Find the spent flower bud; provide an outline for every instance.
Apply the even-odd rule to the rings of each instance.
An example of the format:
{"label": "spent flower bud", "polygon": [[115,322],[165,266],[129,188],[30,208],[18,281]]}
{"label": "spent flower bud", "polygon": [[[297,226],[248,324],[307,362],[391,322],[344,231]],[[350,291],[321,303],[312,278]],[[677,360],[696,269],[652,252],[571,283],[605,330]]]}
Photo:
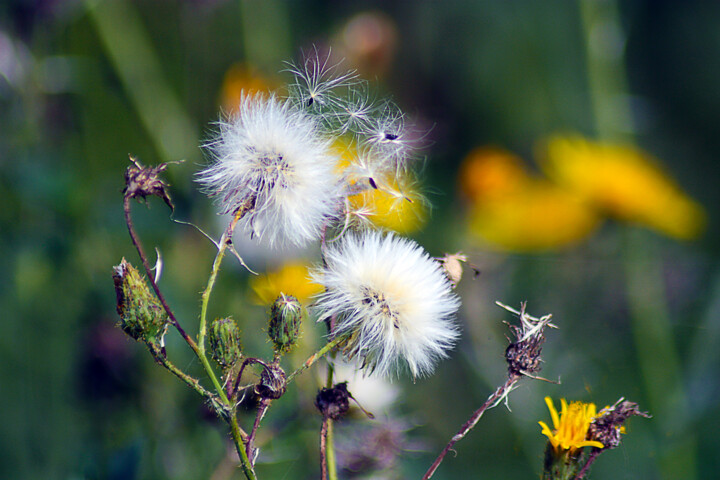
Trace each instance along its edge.
{"label": "spent flower bud", "polygon": [[272,306],[270,316],[268,334],[274,345],[277,354],[286,353],[296,344],[299,337],[301,323],[306,315],[305,310],[297,299],[292,296],[281,294],[276,300]]}
{"label": "spent flower bud", "polygon": [[255,387],[255,391],[261,398],[268,399],[278,399],[285,393],[287,385],[287,378],[283,369],[279,366],[275,364],[270,364],[265,366],[261,374],[260,381]]}
{"label": "spent flower bud", "polygon": [[117,299],[117,311],[121,318],[120,325],[123,331],[136,340],[143,339],[151,341],[163,332],[169,321],[167,313],[155,295],[151,291],[137,270],[123,258],[120,264],[114,267],[113,277]]}
{"label": "spent flower bud", "polygon": [[325,418],[336,420],[344,416],[349,410],[349,400],[351,396],[347,389],[347,382],[343,382],[335,385],[331,388],[324,388],[319,391],[316,397],[315,406]]}
{"label": "spent flower bud", "polygon": [[232,367],[242,356],[242,351],[240,339],[240,331],[235,321],[231,318],[220,318],[214,320],[211,324],[208,337],[212,356],[215,361],[224,369]]}

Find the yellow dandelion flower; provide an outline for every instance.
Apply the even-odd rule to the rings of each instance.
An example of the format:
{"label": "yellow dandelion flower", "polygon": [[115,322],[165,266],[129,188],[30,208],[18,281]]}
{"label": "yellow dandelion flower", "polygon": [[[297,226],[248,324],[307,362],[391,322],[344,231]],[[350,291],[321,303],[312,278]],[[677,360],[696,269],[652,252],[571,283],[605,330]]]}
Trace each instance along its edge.
{"label": "yellow dandelion flower", "polygon": [[646,153],[633,146],[591,142],[579,136],[555,136],[548,141],[541,160],[541,166],[548,176],[559,184],[573,191],[604,212],[623,220],[641,224],[673,237],[681,239],[690,239],[698,236],[705,227],[705,214],[701,206],[682,192],[680,188],[658,167],[656,160]]}
{"label": "yellow dandelion flower", "polygon": [[576,243],[590,235],[599,223],[599,218],[589,207],[574,194],[561,189],[549,182],[529,175],[526,171],[521,159],[509,152],[496,148],[478,148],[470,153],[461,167],[459,182],[461,191],[472,201],[469,212],[469,233],[495,248],[512,251],[533,251],[553,249]]}
{"label": "yellow dandelion flower", "polygon": [[251,278],[250,285],[255,294],[257,303],[261,304],[270,305],[279,297],[281,293],[294,296],[302,303],[306,302],[309,298],[323,290],[322,286],[310,280],[309,269],[309,265],[302,262],[287,263],[277,270]]}
{"label": "yellow dandelion flower", "polygon": [[594,403],[572,402],[569,406],[565,399],[561,399],[561,411],[559,417],[551,397],[544,397],[551,415],[554,429],[552,431],[545,422],[538,422],[542,428],[542,434],[546,435],[556,451],[562,451],[569,450],[571,454],[578,449],[589,446],[600,448],[605,446],[599,441],[586,440],[590,425],[596,414],[596,407]]}

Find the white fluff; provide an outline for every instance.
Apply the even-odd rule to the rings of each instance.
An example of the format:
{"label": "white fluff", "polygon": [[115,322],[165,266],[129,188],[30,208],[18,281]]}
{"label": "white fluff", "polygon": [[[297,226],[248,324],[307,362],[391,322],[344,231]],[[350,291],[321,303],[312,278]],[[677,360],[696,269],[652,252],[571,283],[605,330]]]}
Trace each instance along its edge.
{"label": "white fluff", "polygon": [[198,174],[198,181],[204,185],[206,193],[216,197],[223,213],[232,212],[249,197],[255,196],[255,207],[242,219],[245,225],[254,235],[267,240],[270,245],[277,243],[301,246],[319,238],[322,226],[338,207],[338,178],[336,172],[337,157],[329,149],[330,141],[322,131],[314,118],[292,106],[289,102],[261,96],[243,96],[237,113],[227,120],[219,123],[220,129],[218,136],[206,145],[214,159],[214,163]]}
{"label": "white fluff", "polygon": [[414,377],[431,373],[437,360],[447,356],[446,350],[452,348],[459,334],[454,319],[460,303],[440,265],[413,241],[391,235],[374,232],[361,235],[349,234],[325,252],[325,267],[313,273],[313,279],[326,287],[326,291],[318,296],[314,307],[320,321],[335,317],[335,335],[347,338],[344,351],[349,358],[357,356],[363,360],[363,366],[371,373],[383,376],[397,372],[401,364],[406,363]]}

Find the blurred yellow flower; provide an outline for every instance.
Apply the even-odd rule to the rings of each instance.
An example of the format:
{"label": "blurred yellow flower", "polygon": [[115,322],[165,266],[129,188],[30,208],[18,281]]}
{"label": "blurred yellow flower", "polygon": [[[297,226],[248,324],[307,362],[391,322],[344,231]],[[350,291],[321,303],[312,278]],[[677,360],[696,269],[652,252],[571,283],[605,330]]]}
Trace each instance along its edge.
{"label": "blurred yellow flower", "polygon": [[565,399],[561,399],[561,411],[559,417],[551,397],[544,397],[551,415],[554,429],[552,431],[545,422],[538,422],[542,428],[541,433],[547,436],[556,451],[569,450],[571,454],[578,449],[588,446],[603,448],[604,446],[600,441],[586,440],[590,424],[596,416],[596,407],[594,403],[572,402],[569,406]]}
{"label": "blurred yellow flower", "polygon": [[231,66],[225,74],[222,85],[220,102],[225,112],[233,112],[237,109],[243,95],[268,94],[274,90],[274,86],[271,81],[265,78],[253,67],[238,63]]}
{"label": "blurred yellow flower", "polygon": [[417,182],[413,181],[409,175],[401,173],[389,175],[381,173],[374,175],[371,168],[365,165],[359,154],[353,141],[342,138],[335,142],[334,147],[340,158],[338,166],[348,177],[348,183],[353,186],[365,181],[367,188],[356,194],[348,197],[349,214],[353,221],[369,223],[376,227],[389,229],[399,233],[409,233],[419,230],[424,224],[428,215],[428,203],[419,190]]}
{"label": "blurred yellow flower", "polygon": [[291,295],[298,299],[301,303],[307,302],[309,298],[323,290],[322,286],[311,281],[309,273],[309,265],[302,262],[291,262],[287,263],[277,270],[251,278],[250,285],[255,294],[257,303],[268,305],[272,304],[282,293],[286,295]]}
{"label": "blurred yellow flower", "polygon": [[483,148],[472,151],[460,168],[460,190],[472,201],[469,213],[469,233],[498,248],[513,251],[532,251],[552,249],[575,243],[590,235],[599,223],[599,218],[578,197],[555,186],[548,181],[530,176],[517,156],[498,148]]}
{"label": "blurred yellow flower", "polygon": [[687,239],[696,237],[703,231],[705,224],[705,214],[702,207],[682,192],[678,186],[658,167],[656,160],[646,153],[632,146],[591,142],[579,136],[556,136],[549,139],[541,156],[541,167],[551,179],[585,199],[593,206],[620,219],[641,224],[676,238]]}
{"label": "blurred yellow flower", "polygon": [[524,167],[523,162],[518,156],[497,147],[478,147],[469,153],[460,167],[459,176],[459,187],[464,196],[473,201],[507,195],[519,191],[529,179]]}
{"label": "blurred yellow flower", "polygon": [[386,228],[399,233],[409,233],[419,230],[424,224],[427,217],[427,201],[417,191],[412,183],[400,187],[397,180],[405,180],[401,178],[378,182],[378,188],[366,190],[359,194],[349,197],[350,206],[357,212],[361,212],[367,220],[377,227]]}

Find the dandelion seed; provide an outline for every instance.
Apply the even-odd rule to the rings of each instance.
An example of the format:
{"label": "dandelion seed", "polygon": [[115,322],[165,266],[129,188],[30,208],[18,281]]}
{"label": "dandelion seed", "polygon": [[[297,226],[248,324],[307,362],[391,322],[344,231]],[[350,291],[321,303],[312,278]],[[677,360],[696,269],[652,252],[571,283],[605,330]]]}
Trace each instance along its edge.
{"label": "dandelion seed", "polygon": [[324,57],[314,48],[314,55],[307,55],[302,66],[290,64],[288,71],[295,76],[295,82],[290,87],[291,95],[298,100],[302,107],[308,109],[321,109],[326,107],[335,108],[342,108],[343,100],[336,94],[335,90],[360,83],[355,71],[339,73],[339,64],[334,64],[330,62],[331,52],[327,53]]}
{"label": "dandelion seed", "polygon": [[414,377],[429,374],[438,360],[447,356],[447,350],[453,346],[459,334],[454,318],[460,303],[440,265],[413,241],[392,235],[374,232],[361,235],[347,235],[338,243],[325,251],[325,267],[313,273],[314,281],[325,286],[326,291],[318,295],[315,307],[320,321],[334,317],[336,321],[334,336],[345,337],[344,352],[348,358],[359,357],[366,371],[382,376],[396,372],[403,363],[407,365]]}
{"label": "dandelion seed", "polygon": [[234,212],[244,201],[254,199],[254,208],[242,219],[246,227],[255,236],[266,239],[270,245],[277,243],[301,246],[319,237],[322,226],[338,207],[338,191],[339,179],[336,173],[337,156],[330,150],[330,142],[325,136],[314,118],[299,110],[286,101],[274,98],[244,96],[237,112],[226,121],[219,122],[220,130],[216,138],[205,146],[214,158],[214,163],[198,174],[198,181],[204,185],[206,193],[216,198],[222,213]]}

